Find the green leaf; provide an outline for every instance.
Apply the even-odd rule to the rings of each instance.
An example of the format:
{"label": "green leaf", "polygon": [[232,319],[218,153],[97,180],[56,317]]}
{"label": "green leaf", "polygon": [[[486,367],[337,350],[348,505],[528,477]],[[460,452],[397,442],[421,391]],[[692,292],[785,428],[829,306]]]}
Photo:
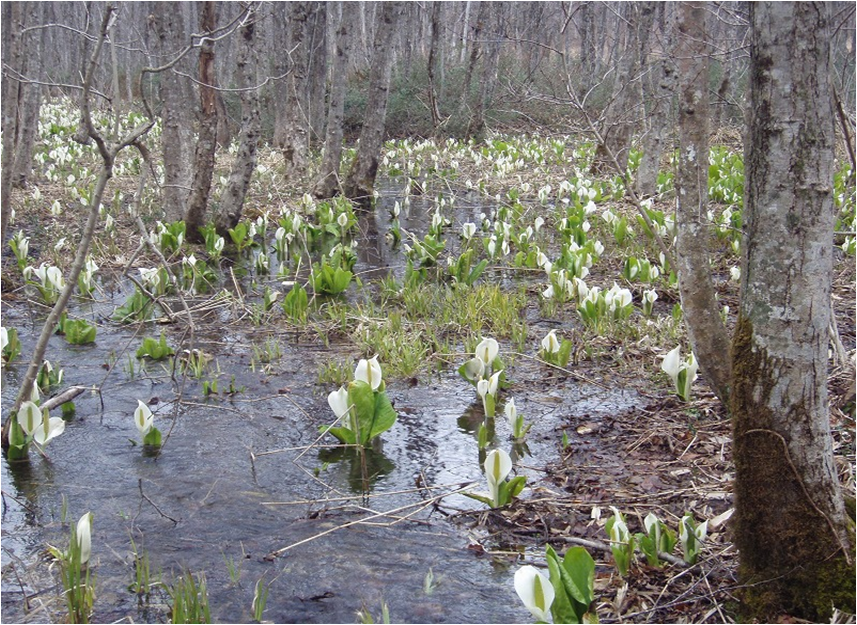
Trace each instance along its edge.
{"label": "green leaf", "polygon": [[580,622],[575,611],[572,606],[570,597],[562,580],[561,570],[562,568],[558,556],[552,547],[549,544],[546,548],[546,559],[548,566],[550,580],[555,592],[555,597],[551,607],[551,612],[554,623],[568,623],[575,624]]}
{"label": "green leaf", "polygon": [[395,423],[397,418],[397,414],[385,392],[375,392],[375,406],[374,419],[370,429],[369,439],[371,439],[392,427]]}
{"label": "green leaf", "polygon": [[146,435],[143,440],[143,444],[146,446],[156,447],[160,447],[162,442],[162,437],[161,433],[158,429],[153,427]]}
{"label": "green leaf", "polygon": [[353,431],[345,427],[334,427],[322,426],[319,428],[322,433],[326,432],[329,433],[335,437],[341,442],[345,444],[356,444],[356,437]]}
{"label": "green leaf", "polygon": [[466,496],[484,503],[490,507],[493,507],[493,503],[490,497],[473,493],[467,492],[461,493]]}
{"label": "green leaf", "polygon": [[595,563],[588,551],[582,547],[572,547],[567,550],[563,560],[563,569],[567,575],[563,580],[570,595],[584,607],[584,612],[578,612],[578,616],[582,616],[594,599],[594,579]]}
{"label": "green leaf", "polygon": [[354,381],[349,384],[348,392],[349,403],[353,406],[358,428],[357,439],[358,444],[365,445],[370,439],[370,435],[375,416],[375,400],[374,393],[371,388],[366,382],[360,381]]}

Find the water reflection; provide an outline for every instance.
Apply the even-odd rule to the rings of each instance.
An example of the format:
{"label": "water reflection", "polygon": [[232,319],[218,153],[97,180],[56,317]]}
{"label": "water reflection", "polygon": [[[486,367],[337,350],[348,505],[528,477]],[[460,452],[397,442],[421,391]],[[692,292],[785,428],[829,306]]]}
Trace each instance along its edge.
{"label": "water reflection", "polygon": [[378,480],[394,471],[395,465],[382,451],[369,448],[362,450],[351,448],[338,447],[321,450],[318,457],[322,463],[340,463],[347,468],[347,482],[352,492],[364,494],[370,492]]}

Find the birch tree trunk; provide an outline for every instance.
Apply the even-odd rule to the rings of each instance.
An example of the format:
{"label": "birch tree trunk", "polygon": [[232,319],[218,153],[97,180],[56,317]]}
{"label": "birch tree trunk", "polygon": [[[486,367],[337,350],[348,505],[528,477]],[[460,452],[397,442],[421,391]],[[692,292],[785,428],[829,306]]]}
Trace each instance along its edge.
{"label": "birch tree trunk", "polygon": [[394,32],[402,6],[402,2],[384,2],[380,8],[375,37],[366,112],[361,130],[357,152],[345,181],[344,192],[347,197],[365,206],[371,204],[378,167],[380,151],[383,145],[386,113],[393,57],[392,44]]}
{"label": "birch tree trunk", "polygon": [[[214,56],[214,42],[208,39],[201,46],[198,63],[199,90],[200,98],[199,130],[194,157],[193,178],[185,216],[187,239],[193,242],[201,243],[205,240],[200,230],[204,226],[214,168],[217,130],[216,83]],[[216,27],[217,19],[217,3],[210,1],[201,2],[200,21],[200,33],[212,33]]]}
{"label": "birch tree trunk", "polygon": [[327,124],[320,175],[313,192],[316,197],[323,199],[333,197],[340,189],[339,171],[342,148],[344,108],[347,85],[348,64],[355,25],[357,21],[357,4],[352,2],[341,2],[341,18],[336,33],[335,53],[333,63]]}
{"label": "birch tree trunk", "polygon": [[228,230],[235,227],[240,220],[244,202],[251,178],[256,166],[257,148],[261,130],[258,89],[253,88],[257,82],[255,39],[256,4],[251,4],[242,27],[239,31],[239,44],[237,56],[237,73],[240,86],[245,89],[241,93],[242,124],[240,132],[239,146],[226,187],[221,198],[221,203],[215,221],[216,229],[221,236],[228,236]]}
{"label": "birch tree trunk", "polygon": [[729,338],[720,316],[711,277],[709,253],[712,238],[707,212],[708,203],[709,131],[709,97],[708,92],[709,58],[706,39],[705,18],[706,11],[704,2],[682,2],[679,6],[678,26],[679,36],[677,51],[680,79],[679,133],[680,140],[679,163],[677,177],[677,258],[680,293],[685,318],[692,320],[687,325],[690,342],[701,369],[715,393],[726,404],[728,400],[730,379]]}
{"label": "birch tree trunk", "polygon": [[828,411],[828,325],[831,312],[831,289],[835,211],[832,192],[834,165],[834,120],[829,79],[830,6],[826,3],[750,3],[751,40],[750,97],[751,118],[746,156],[745,227],[740,317],[733,341],[733,381],[731,403],[734,433],[735,491],[734,541],[739,551],[744,617],[764,620],[786,613],[815,622],[828,621],[833,605],[852,612],[855,604],[854,525],[847,516],[833,460]]}

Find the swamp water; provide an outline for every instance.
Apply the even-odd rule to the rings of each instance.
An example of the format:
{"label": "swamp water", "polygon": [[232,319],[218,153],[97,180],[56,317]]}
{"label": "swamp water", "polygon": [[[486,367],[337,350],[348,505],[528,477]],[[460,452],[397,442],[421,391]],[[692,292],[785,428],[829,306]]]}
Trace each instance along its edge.
{"label": "swamp water", "polygon": [[[365,462],[341,449],[322,449],[333,437],[319,439],[318,427],[334,420],[325,397],[336,385],[318,385],[317,368],[329,360],[344,360],[335,349],[263,332],[249,323],[229,323],[197,333],[195,345],[215,357],[202,379],[188,378],[180,390],[160,363],[148,362],[144,370],[133,355],[143,336],[159,335],[157,324],[142,331],[103,321],[127,296],[130,286],[123,284],[112,297],[97,296],[97,309],[71,308],[74,314],[99,321],[96,344],[71,347],[59,336],[52,337],[47,358],[65,370],[65,384],[101,387],[100,395],[88,391],[75,400],[76,414],[62,435],[47,446],[50,461],[32,452],[30,461],[16,467],[2,462],[2,617],[7,622],[41,622],[62,616],[58,578],[49,573],[45,544],[67,545],[69,524],[88,510],[94,513],[92,569],[96,576],[95,622],[156,622],[167,618],[167,594],[155,591],[142,605],[128,587],[134,579],[134,548],[148,556],[153,577],[171,584],[182,571],[205,572],[213,620],[220,622],[249,622],[255,582],[263,577],[270,587],[264,619],[275,622],[355,622],[357,609],[366,608],[378,621],[384,600],[394,622],[532,622],[513,590],[512,577],[519,564],[513,554],[486,555],[478,543],[491,550],[491,541],[468,521],[451,522],[448,515],[485,506],[456,493],[433,505],[433,498],[471,484],[485,492],[476,434],[483,413],[474,389],[450,367],[416,380],[387,379],[387,391],[400,417]],[[609,391],[561,376],[544,383],[544,370],[525,360],[509,368],[518,409],[533,426],[517,468],[536,489],[544,466],[558,457],[562,427],[631,407],[636,394]],[[3,325],[18,328],[24,355],[3,372],[3,412],[11,404],[42,323],[30,307],[9,304],[3,308]],[[362,277],[404,265],[382,239],[386,226],[379,221],[355,268]],[[166,442],[156,458],[143,453],[132,417],[138,398],[150,404]],[[281,356],[265,371],[251,370],[252,346],[262,335],[278,340]],[[510,432],[500,405],[490,446],[511,449]],[[204,398],[201,381],[217,376],[220,394]],[[179,343],[177,328],[166,327],[169,343]],[[430,570],[435,584],[425,588]]]}

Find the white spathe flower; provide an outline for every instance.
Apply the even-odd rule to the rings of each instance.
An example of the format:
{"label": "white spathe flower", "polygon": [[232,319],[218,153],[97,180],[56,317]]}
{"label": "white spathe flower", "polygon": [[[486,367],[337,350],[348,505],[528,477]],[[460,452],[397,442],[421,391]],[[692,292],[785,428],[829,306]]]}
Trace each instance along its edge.
{"label": "white spathe flower", "polygon": [[134,413],[135,424],[142,435],[146,436],[152,428],[154,418],[153,414],[146,404],[139,400],[138,401],[138,406]]}
{"label": "white spathe flower", "polygon": [[542,339],[541,344],[544,350],[548,353],[555,353],[559,352],[561,346],[559,341],[556,335],[556,330],[552,330]]}
{"label": "white spathe flower", "polygon": [[80,564],[85,564],[89,561],[91,554],[91,530],[93,514],[87,511],[80,519],[77,524],[76,531],[76,535],[78,546],[80,550]]}
{"label": "white spathe flower", "polygon": [[[329,405],[339,420],[348,413],[350,407],[347,388],[343,386],[337,390],[330,393],[327,399]],[[347,428],[349,424],[348,420],[343,421],[343,423]]]}
{"label": "white spathe flower", "polygon": [[548,577],[530,565],[526,565],[517,570],[514,576],[514,585],[516,592],[523,603],[537,621],[542,622],[550,622],[550,608],[555,597],[555,591]]}
{"label": "white spathe flower", "polygon": [[554,290],[553,285],[549,285],[542,293],[542,296],[546,299],[550,299],[554,297]]}
{"label": "white spathe flower", "polygon": [[545,222],[544,218],[538,215],[535,219],[534,224],[535,232],[538,233],[544,224]]}
{"label": "white spathe flower", "polygon": [[680,346],[678,346],[666,354],[660,368],[670,377],[675,385],[677,382],[678,376],[681,370],[681,365]]}
{"label": "white spathe flower", "polygon": [[501,449],[495,449],[488,454],[484,463],[484,467],[486,474],[486,478],[492,501],[495,505],[499,505],[498,498],[500,484],[504,481],[511,471],[512,467],[512,462],[507,452]]}
{"label": "white spathe flower", "polygon": [[485,370],[485,364],[479,357],[475,357],[465,362],[464,369],[465,376],[468,380],[475,381],[480,379],[484,376]]}
{"label": "white spathe flower", "polygon": [[36,429],[41,425],[44,418],[42,411],[33,401],[24,401],[17,414],[17,421],[20,426],[26,435],[30,435],[35,433]]}
{"label": "white spathe flower", "polygon": [[49,417],[45,413],[42,423],[34,433],[34,439],[38,444],[42,446],[46,445],[49,441],[63,433],[65,428],[66,423],[62,418],[56,417]]}
{"label": "white spathe flower", "polygon": [[492,338],[484,338],[477,346],[475,350],[475,356],[477,357],[487,366],[491,365],[499,353],[499,345],[497,341]]}
{"label": "white spathe flower", "polygon": [[508,421],[513,429],[514,429],[517,418],[517,410],[515,402],[513,398],[510,398],[505,405],[504,411]]}
{"label": "white spathe flower", "polygon": [[354,375],[355,380],[366,382],[370,386],[373,391],[378,389],[382,381],[382,373],[381,368],[377,360],[377,355],[368,360],[362,358],[358,363]]}
{"label": "white spathe flower", "polygon": [[465,240],[470,240],[474,235],[476,231],[476,227],[475,223],[467,222],[462,225],[462,235]]}
{"label": "white spathe flower", "polygon": [[730,268],[730,272],[731,278],[734,281],[740,281],[741,275],[741,271],[740,267],[735,266]]}
{"label": "white spathe flower", "polygon": [[5,349],[9,343],[8,334],[8,330],[4,327],[0,327],[0,351],[5,350]]}
{"label": "white spathe flower", "polygon": [[344,213],[340,213],[340,214],[337,218],[337,222],[340,227],[341,228],[345,228],[348,223],[348,216]]}
{"label": "white spathe flower", "polygon": [[610,534],[610,538],[613,543],[626,544],[630,539],[630,534],[621,513],[613,506],[611,506],[615,519],[611,527]]}

